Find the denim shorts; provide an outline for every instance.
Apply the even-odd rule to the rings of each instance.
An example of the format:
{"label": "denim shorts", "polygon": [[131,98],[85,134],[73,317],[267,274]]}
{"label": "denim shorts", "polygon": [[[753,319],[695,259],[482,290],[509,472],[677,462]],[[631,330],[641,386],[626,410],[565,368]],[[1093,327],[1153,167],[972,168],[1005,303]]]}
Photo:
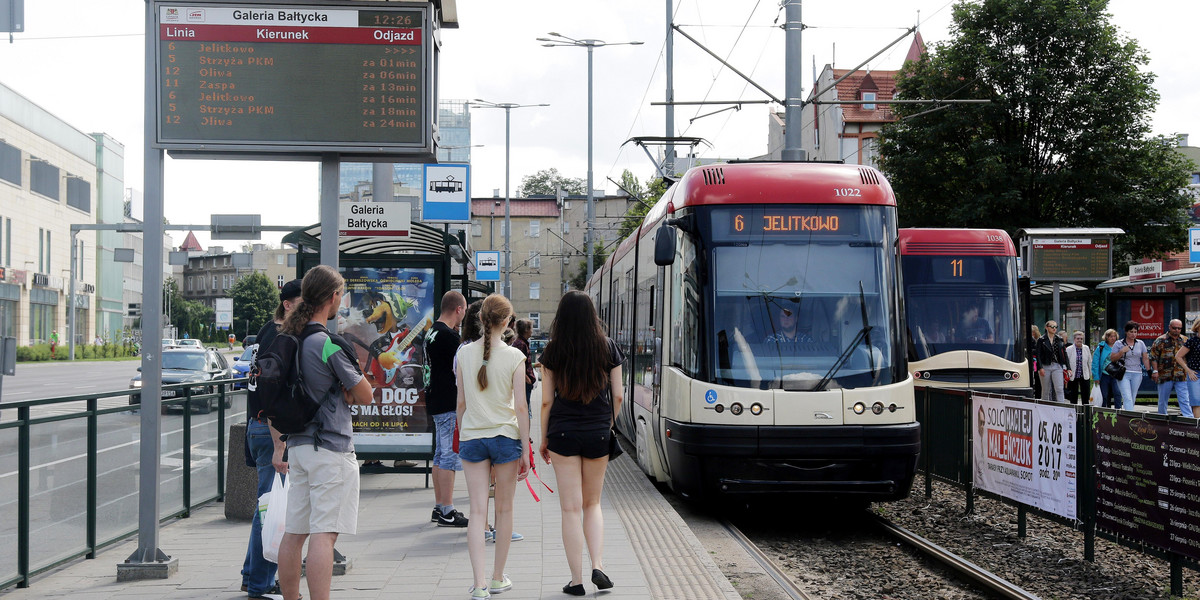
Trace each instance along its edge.
{"label": "denim shorts", "polygon": [[454,471],[462,471],[461,461],[458,454],[453,451],[453,439],[456,426],[456,412],[451,411],[432,415],[435,428],[436,442],[432,464],[439,469]]}
{"label": "denim shorts", "polygon": [[517,440],[503,436],[468,440],[461,440],[459,455],[462,461],[475,463],[490,459],[493,464],[505,464],[519,459],[521,455],[521,443]]}

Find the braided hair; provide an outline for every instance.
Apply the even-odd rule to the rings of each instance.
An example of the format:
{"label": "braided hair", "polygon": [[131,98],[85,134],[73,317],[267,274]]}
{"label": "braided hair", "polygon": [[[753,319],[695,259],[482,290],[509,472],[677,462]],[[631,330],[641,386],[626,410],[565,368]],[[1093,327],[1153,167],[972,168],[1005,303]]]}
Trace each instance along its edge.
{"label": "braided hair", "polygon": [[481,390],[487,389],[488,381],[486,368],[490,356],[492,341],[492,332],[506,327],[513,311],[511,303],[503,296],[499,294],[491,294],[484,299],[479,313],[480,321],[483,330],[482,335],[484,345],[483,352],[483,363],[480,367],[477,377],[478,384]]}

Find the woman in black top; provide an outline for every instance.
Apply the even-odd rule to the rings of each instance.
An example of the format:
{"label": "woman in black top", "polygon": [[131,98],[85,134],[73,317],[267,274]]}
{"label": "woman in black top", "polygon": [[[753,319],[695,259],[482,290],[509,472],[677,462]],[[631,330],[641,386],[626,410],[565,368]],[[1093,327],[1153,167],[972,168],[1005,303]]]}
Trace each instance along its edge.
{"label": "woman in black top", "polygon": [[569,595],[582,596],[586,593],[582,581],[582,552],[585,539],[592,564],[591,581],[600,589],[612,588],[613,584],[603,571],[603,519],[600,501],[608,459],[611,428],[622,403],[621,366],[624,358],[616,344],[606,336],[590,297],[579,291],[570,291],[561,299],[551,329],[551,337],[541,357],[543,369],[540,455],[554,467],[562,516],[562,537],[572,579],[562,590]]}

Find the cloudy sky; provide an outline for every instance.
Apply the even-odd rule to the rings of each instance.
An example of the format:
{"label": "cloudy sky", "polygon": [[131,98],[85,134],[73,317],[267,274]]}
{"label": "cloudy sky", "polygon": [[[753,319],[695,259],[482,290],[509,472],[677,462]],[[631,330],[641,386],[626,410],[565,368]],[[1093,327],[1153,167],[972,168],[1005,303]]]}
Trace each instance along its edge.
{"label": "cloudy sky", "polygon": [[[594,186],[616,190],[606,179],[628,169],[644,180],[653,174],[652,164],[640,149],[622,143],[634,136],[666,134],[664,107],[650,105],[665,98],[664,33],[667,1],[644,0],[496,2],[492,0],[458,0],[460,28],[442,32],[441,98],[552,105],[512,111],[511,186],[514,192],[522,176],[553,166],[570,177],[587,175],[587,59],[582,48],[545,48],[535,39],[553,31],[575,38],[645,42],[639,46],[614,46],[595,50]],[[126,146],[126,187],[143,187],[143,24],[145,5],[141,0],[25,0],[26,32],[0,44],[0,81],[84,132],[106,132]],[[318,222],[318,166],[314,163],[184,160],[167,160],[165,213],[172,223],[208,223],[210,213],[261,213],[265,224],[302,225]],[[813,64],[852,68],[918,23],[927,44],[949,39],[952,3],[945,0],[810,0],[804,3],[803,76],[809,93]],[[1146,48],[1162,99],[1151,123],[1155,133],[1191,133],[1194,145],[1200,145],[1200,81],[1194,74],[1195,24],[1200,21],[1200,3],[1181,0],[1114,0],[1108,5],[1115,26]],[[674,0],[675,23],[777,96],[784,94],[783,13],[779,0]],[[704,117],[722,106],[676,108],[676,134],[703,137],[713,145],[701,155],[740,158],[766,153],[768,106],[756,104]],[[675,35],[674,83],[676,100],[761,100],[763,95],[687,40]],[[504,111],[473,110],[473,144],[472,187],[475,196],[486,195],[505,186]],[[874,69],[898,69],[912,40],[908,36],[869,64]]]}

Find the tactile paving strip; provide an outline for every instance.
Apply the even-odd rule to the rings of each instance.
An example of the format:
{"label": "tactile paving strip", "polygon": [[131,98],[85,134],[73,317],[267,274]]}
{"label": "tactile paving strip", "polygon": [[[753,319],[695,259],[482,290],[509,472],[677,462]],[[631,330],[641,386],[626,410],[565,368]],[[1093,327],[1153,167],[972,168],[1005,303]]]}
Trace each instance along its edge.
{"label": "tactile paving strip", "polygon": [[737,600],[741,598],[688,526],[641,471],[629,456],[625,455],[610,463],[606,475],[605,490],[619,515],[641,564],[653,597],[665,599],[704,599]]}

